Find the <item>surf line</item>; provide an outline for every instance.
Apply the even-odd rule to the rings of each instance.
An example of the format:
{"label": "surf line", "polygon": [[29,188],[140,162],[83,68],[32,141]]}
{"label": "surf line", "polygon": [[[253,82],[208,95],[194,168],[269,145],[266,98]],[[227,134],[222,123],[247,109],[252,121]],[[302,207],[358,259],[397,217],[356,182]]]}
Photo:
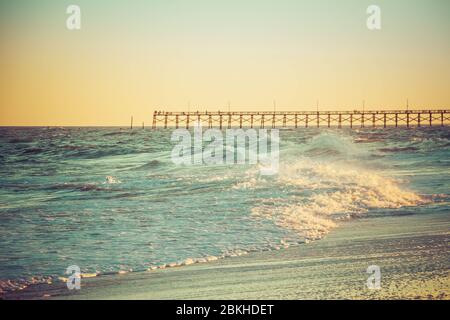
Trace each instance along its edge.
{"label": "surf line", "polygon": [[200,120],[194,125],[193,134],[193,138],[190,130],[183,128],[176,129],[172,132],[171,141],[177,143],[172,150],[171,156],[172,162],[176,165],[183,165],[188,166],[197,165],[218,165],[247,164],[254,165],[259,164],[260,175],[273,175],[278,173],[279,165],[279,129],[274,129],[270,130],[270,140],[268,130],[264,129],[232,129],[225,130],[225,138],[222,130],[210,128],[203,132]]}

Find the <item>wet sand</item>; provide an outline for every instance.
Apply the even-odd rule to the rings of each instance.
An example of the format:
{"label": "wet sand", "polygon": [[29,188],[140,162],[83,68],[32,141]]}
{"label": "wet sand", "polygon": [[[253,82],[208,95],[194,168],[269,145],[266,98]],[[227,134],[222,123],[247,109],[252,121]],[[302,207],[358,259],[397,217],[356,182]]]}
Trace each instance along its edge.
{"label": "wet sand", "polygon": [[[211,262],[144,272],[104,276],[82,279],[81,290],[68,290],[63,282],[46,285],[37,285],[3,296],[7,299],[450,299],[450,277],[449,272],[450,250],[450,213],[443,211],[438,213],[374,218],[364,218],[345,223],[322,240],[282,250],[252,253],[239,257],[228,258]],[[379,265],[381,272],[381,289],[367,289],[367,278],[371,275],[366,272],[369,265]]]}

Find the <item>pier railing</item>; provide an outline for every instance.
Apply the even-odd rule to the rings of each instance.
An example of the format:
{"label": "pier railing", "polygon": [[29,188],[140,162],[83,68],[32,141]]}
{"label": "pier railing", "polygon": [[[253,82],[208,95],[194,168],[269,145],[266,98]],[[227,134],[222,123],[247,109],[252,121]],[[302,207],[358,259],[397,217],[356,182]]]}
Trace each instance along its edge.
{"label": "pier railing", "polygon": [[287,128],[314,127],[336,127],[341,128],[345,126],[352,128],[361,127],[385,127],[392,126],[396,127],[403,126],[409,127],[434,126],[442,126],[450,124],[450,109],[442,109],[440,110],[376,110],[330,111],[285,111],[240,112],[209,111],[195,112],[177,112],[155,111],[153,115],[152,128],[162,127],[189,128],[197,121],[201,122],[204,127],[221,129],[234,127],[243,128],[278,128],[283,127]]}

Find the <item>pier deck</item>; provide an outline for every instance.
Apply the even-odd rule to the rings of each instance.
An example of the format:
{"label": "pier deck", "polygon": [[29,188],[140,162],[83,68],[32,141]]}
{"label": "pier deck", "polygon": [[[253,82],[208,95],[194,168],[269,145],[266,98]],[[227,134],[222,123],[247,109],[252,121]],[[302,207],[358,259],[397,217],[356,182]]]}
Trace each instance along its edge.
{"label": "pier deck", "polygon": [[396,127],[403,126],[410,127],[414,126],[418,127],[425,126],[442,126],[450,124],[450,109],[441,109],[439,110],[367,110],[363,111],[359,110],[349,111],[284,111],[240,112],[207,111],[199,112],[177,112],[155,111],[153,115],[152,128],[162,127],[189,128],[197,121],[201,121],[203,127],[224,129],[233,127],[244,128],[273,128],[288,127],[292,128],[307,127],[336,127],[341,128],[345,126],[352,128],[361,127],[385,127],[392,126]]}

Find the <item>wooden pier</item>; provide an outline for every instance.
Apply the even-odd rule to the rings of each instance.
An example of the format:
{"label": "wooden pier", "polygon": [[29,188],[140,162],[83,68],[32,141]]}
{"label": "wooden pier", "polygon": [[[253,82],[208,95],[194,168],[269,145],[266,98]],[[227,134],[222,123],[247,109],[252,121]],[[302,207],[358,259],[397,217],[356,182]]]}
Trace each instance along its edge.
{"label": "wooden pier", "polygon": [[352,128],[377,127],[401,127],[442,126],[450,124],[450,109],[442,109],[440,110],[369,110],[361,111],[357,110],[351,111],[297,111],[255,112],[226,112],[220,111],[212,112],[208,111],[198,112],[177,112],[155,111],[153,115],[152,128],[185,128],[189,129],[197,121],[201,122],[203,127],[224,129],[229,128],[283,128],[334,127],[341,128],[345,126]]}

